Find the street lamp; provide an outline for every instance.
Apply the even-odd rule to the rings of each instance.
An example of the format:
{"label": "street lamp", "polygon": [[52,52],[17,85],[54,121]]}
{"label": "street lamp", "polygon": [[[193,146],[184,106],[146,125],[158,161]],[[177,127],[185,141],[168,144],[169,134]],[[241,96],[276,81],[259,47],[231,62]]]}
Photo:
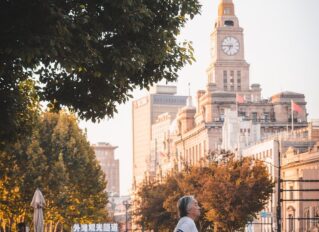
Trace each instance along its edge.
{"label": "street lamp", "polygon": [[280,144],[279,140],[275,140],[278,144],[278,177],[278,187],[277,191],[278,196],[277,203],[277,232],[281,232],[281,159]]}
{"label": "street lamp", "polygon": [[128,232],[128,209],[131,205],[126,199],[124,202],[123,200],[123,204],[125,207],[125,211],[126,209],[125,213],[125,217],[126,221],[125,219],[126,224],[125,228],[125,232]]}
{"label": "street lamp", "polygon": [[277,193],[277,206],[276,210],[277,224],[277,232],[281,232],[281,158],[281,154],[280,149],[281,151],[280,145],[280,141],[278,140],[273,140],[278,143],[278,166],[275,165],[270,162],[264,161],[266,160],[260,160],[263,162],[269,164],[274,167],[278,169],[278,174]]}

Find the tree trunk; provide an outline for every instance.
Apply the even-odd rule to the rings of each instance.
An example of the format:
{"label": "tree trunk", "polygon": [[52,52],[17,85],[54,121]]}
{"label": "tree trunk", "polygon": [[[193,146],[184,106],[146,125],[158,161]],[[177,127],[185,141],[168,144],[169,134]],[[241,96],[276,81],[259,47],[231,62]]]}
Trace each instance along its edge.
{"label": "tree trunk", "polygon": [[54,222],[50,221],[50,228],[49,232],[52,232],[53,228],[53,223]]}
{"label": "tree trunk", "polygon": [[58,232],[57,231],[59,224],[59,222],[57,222],[56,224],[55,222],[54,231],[54,232]]}

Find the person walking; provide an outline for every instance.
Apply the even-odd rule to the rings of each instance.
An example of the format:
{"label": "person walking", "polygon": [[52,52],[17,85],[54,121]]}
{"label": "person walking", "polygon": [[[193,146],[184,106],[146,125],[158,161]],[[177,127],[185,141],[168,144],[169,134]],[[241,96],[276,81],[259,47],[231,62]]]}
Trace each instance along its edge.
{"label": "person walking", "polygon": [[179,216],[180,218],[174,230],[174,232],[198,232],[194,221],[200,216],[200,208],[196,199],[192,196],[183,196],[178,200],[177,205]]}

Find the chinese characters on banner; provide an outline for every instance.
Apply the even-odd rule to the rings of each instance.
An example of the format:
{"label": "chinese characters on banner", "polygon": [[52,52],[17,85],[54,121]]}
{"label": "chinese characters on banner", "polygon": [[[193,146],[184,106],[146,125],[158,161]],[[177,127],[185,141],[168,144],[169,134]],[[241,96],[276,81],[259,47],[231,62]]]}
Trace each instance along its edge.
{"label": "chinese characters on banner", "polygon": [[72,232],[118,232],[118,224],[114,223],[104,223],[102,224],[74,224],[72,228]]}

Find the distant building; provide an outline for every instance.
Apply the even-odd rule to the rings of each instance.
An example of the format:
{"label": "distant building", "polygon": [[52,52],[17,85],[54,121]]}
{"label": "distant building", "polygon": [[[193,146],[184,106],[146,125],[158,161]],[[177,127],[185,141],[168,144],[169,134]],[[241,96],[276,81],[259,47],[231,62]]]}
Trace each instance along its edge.
{"label": "distant building", "polygon": [[151,88],[149,95],[148,95],[132,102],[133,136],[133,175],[134,187],[139,183],[151,172],[155,170],[154,162],[155,156],[151,152],[152,146],[154,146],[154,139],[152,144],[152,126],[156,121],[159,115],[166,113],[172,117],[176,117],[178,109],[186,104],[186,96],[176,96],[176,86],[166,86],[158,85]]}
{"label": "distant building", "polygon": [[172,142],[173,134],[171,130],[172,125],[174,122],[174,117],[167,113],[162,113],[164,114],[159,115],[156,121],[152,126],[151,154],[149,173],[150,178],[163,176],[170,170],[174,167],[174,157],[172,152],[174,148],[172,146]]}
{"label": "distant building", "polygon": [[119,169],[119,160],[114,158],[114,151],[117,147],[118,146],[113,146],[108,143],[102,142],[97,143],[99,144],[93,144],[92,147],[94,149],[96,158],[100,164],[101,168],[104,173],[106,177],[107,185],[107,189],[106,189],[110,196],[111,195],[119,195],[120,193]]}

